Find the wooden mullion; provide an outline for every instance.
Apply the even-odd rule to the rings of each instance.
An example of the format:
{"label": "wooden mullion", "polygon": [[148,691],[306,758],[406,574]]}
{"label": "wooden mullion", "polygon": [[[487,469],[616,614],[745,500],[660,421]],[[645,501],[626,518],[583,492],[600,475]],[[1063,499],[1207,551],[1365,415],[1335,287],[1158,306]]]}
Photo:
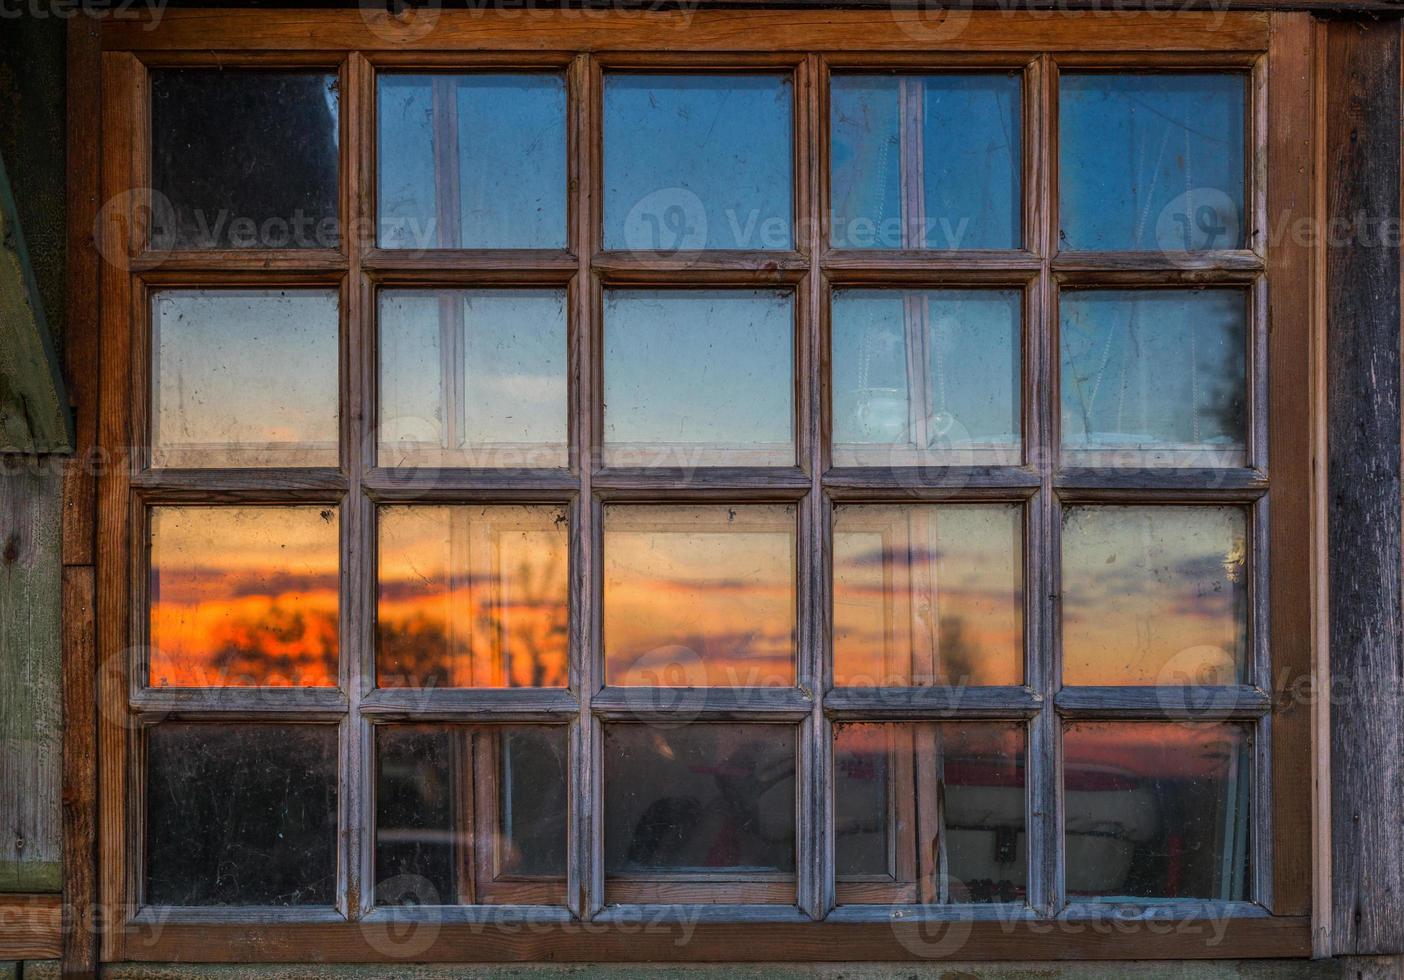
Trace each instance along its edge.
{"label": "wooden mullion", "polygon": [[1251,280],[1251,275],[1264,269],[1263,257],[1249,249],[1188,252],[1148,251],[1063,251],[1054,259],[1053,268],[1062,281],[1070,283],[1094,282],[1128,284],[1171,282],[1198,285],[1220,282],[1239,283]]}
{"label": "wooden mullion", "polygon": [[999,719],[1022,720],[1036,717],[1043,712],[1046,698],[1028,687],[1003,687],[929,686],[931,687],[835,688],[828,693],[824,705],[825,714],[832,719],[846,721],[908,721],[950,719]]}
{"label": "wooden mullion", "polygon": [[571,692],[563,689],[529,689],[378,688],[367,693],[361,703],[361,712],[379,722],[425,720],[467,722],[559,723],[579,714],[579,702]]}
{"label": "wooden mullion", "polygon": [[1063,688],[1053,701],[1059,715],[1071,719],[1162,719],[1196,721],[1210,723],[1225,720],[1255,720],[1272,712],[1272,699],[1264,690],[1253,685],[1215,687],[1095,686]]}
{"label": "wooden mullion", "polygon": [[211,249],[168,251],[149,251],[133,258],[131,265],[134,271],[152,278],[160,276],[183,276],[195,281],[207,279],[222,279],[229,276],[257,276],[260,282],[269,275],[332,277],[347,270],[347,259],[339,249]]}

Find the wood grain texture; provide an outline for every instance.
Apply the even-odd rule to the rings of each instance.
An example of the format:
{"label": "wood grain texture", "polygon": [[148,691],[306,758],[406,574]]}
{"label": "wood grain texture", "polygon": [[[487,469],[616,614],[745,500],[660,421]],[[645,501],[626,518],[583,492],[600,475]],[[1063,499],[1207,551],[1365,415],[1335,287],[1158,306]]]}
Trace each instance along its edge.
{"label": "wood grain texture", "polygon": [[36,894],[0,894],[0,960],[45,960],[58,958],[60,954],[61,904],[58,895]]}

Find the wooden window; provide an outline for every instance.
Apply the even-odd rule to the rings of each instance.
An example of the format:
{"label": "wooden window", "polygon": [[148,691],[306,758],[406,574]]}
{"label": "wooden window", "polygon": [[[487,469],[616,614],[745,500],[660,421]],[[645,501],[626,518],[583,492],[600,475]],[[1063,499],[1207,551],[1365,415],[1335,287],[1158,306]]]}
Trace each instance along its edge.
{"label": "wooden window", "polygon": [[1048,18],[972,12],[947,34],[916,11],[700,11],[691,14],[443,12],[429,32],[379,12],[167,12],[160,25],[102,24],[103,169],[114,219],[102,225],[103,444],[114,463],[101,492],[102,898],[119,927],[103,934],[106,959],[855,959],[1185,955],[1185,936],[1217,936],[1216,957],[1307,953],[1308,716],[1286,694],[1309,673],[1311,639],[1284,612],[1307,604],[1308,401],[1312,252],[1277,226],[1311,214],[1310,148],[1275,122],[1309,112],[1311,34],[1307,15],[1242,13]]}

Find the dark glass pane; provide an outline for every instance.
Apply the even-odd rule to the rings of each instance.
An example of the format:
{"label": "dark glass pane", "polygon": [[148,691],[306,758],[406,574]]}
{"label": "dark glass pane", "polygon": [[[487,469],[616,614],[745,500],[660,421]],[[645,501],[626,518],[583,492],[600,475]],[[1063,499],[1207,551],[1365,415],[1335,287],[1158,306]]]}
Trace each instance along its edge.
{"label": "dark glass pane", "polygon": [[604,462],[608,466],[794,465],[794,299],[790,292],[751,290],[612,290],[606,293],[604,316]]}
{"label": "dark glass pane", "polygon": [[1016,248],[1021,244],[1021,81],[1018,74],[962,74],[932,75],[837,75],[830,86],[832,239],[836,248],[897,248],[978,249]]}
{"label": "dark glass pane", "polygon": [[289,290],[175,290],[156,293],[152,307],[151,456],[154,467],[212,467],[336,466],[338,462],[339,372],[339,302],[335,291]]}
{"label": "dark glass pane", "polygon": [[1018,291],[916,290],[857,289],[836,291],[832,301],[832,365],[833,463],[840,466],[1017,465],[1020,461],[1021,415],[1021,295]]}
{"label": "dark glass pane", "polygon": [[378,81],[378,157],[379,245],[388,248],[565,248],[566,241],[566,89],[561,75],[516,73],[455,75],[381,75]]}
{"label": "dark glass pane", "polygon": [[567,465],[567,307],[564,289],[386,290],[380,297],[378,463],[387,467],[563,467]]}
{"label": "dark glass pane", "polygon": [[836,724],[833,750],[835,855],[839,904],[920,904],[1009,902],[1023,901],[1027,893],[1027,839],[1025,823],[1025,733],[1022,724],[1001,722],[867,724]]}
{"label": "dark glass pane", "polygon": [[1249,585],[1246,552],[1247,514],[1241,507],[1147,506],[1133,507],[1083,506],[1064,509],[1062,537],[1062,614],[1064,683],[1087,685],[1210,685],[1246,682]]}
{"label": "dark glass pane", "polygon": [[1156,722],[1077,722],[1068,725],[1063,736],[1067,891],[1070,897],[1114,901],[1156,899],[1247,900],[1252,898],[1250,832],[1252,738],[1247,725]]}
{"label": "dark glass pane", "polygon": [[146,737],[146,902],[155,905],[254,905],[277,906],[330,905],[335,901],[337,829],[337,728],[329,725],[187,724],[166,722],[149,730]]}
{"label": "dark glass pane", "polygon": [[178,507],[164,506],[150,509],[149,633],[148,675],[151,687],[277,686],[337,686],[339,556],[338,515],[335,507],[299,506]]}
{"label": "dark glass pane", "polygon": [[682,874],[700,872],[793,873],[795,866],[795,729],[786,725],[730,724],[695,724],[674,728],[635,724],[606,725],[603,750],[605,870],[607,874]]}
{"label": "dark glass pane", "polygon": [[551,505],[437,506],[384,506],[379,512],[377,635],[377,683],[383,687],[564,687],[568,682],[568,563],[569,529],[565,508]]}
{"label": "dark glass pane", "polygon": [[1061,244],[1068,250],[1142,250],[1176,252],[1244,247],[1246,79],[1244,75],[1203,73],[1089,74],[1062,74],[1059,107]]}
{"label": "dark glass pane", "polygon": [[834,683],[839,686],[1016,685],[1023,683],[1022,512],[1018,505],[877,505],[837,505],[833,519],[833,637]]}
{"label": "dark glass pane", "polygon": [[609,74],[604,80],[604,248],[667,253],[705,249],[787,249],[793,246],[792,131],[793,84],[787,75],[709,74],[705,75]]}
{"label": "dark glass pane", "polygon": [[1244,466],[1246,462],[1247,354],[1246,295],[1238,290],[1105,290],[1064,292],[1060,299],[1062,450],[1064,463],[1071,466],[1178,467]]}
{"label": "dark glass pane", "polygon": [[792,505],[611,505],[604,512],[604,585],[603,636],[606,684],[658,687],[744,687],[789,686],[795,682],[797,553],[796,508]]}
{"label": "dark glass pane", "polygon": [[159,248],[336,248],[339,243],[338,194],[339,97],[337,76],[330,73],[244,70],[160,69],[151,73],[152,178],[157,201],[153,209],[152,245]]}
{"label": "dark glass pane", "polygon": [[378,904],[564,904],[567,843],[567,729],[563,726],[480,726],[387,725],[376,728],[376,822],[375,877]]}

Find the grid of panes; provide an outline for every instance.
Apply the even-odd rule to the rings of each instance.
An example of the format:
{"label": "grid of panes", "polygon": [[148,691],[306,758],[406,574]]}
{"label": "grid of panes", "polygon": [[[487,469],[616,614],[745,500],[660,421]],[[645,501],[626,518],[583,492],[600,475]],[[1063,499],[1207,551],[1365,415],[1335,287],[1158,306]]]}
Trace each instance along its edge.
{"label": "grid of panes", "polygon": [[[144,901],[160,905],[337,906],[354,918],[382,905],[541,905],[590,916],[617,904],[767,905],[775,915],[866,915],[873,905],[1003,906],[1055,913],[1073,901],[1250,901],[1262,893],[1261,837],[1249,831],[1262,789],[1261,623],[1264,448],[1254,386],[1262,378],[1248,133],[1249,78],[1239,71],[1062,70],[1046,58],[977,70],[827,64],[820,56],[696,69],[579,57],[529,66],[365,72],[154,70],[152,245],[190,254],[304,248],[327,257],[300,273],[159,286],[150,292],[145,599],[136,707],[182,709],[144,734]],[[375,110],[348,124],[338,116],[347,80]],[[340,235],[341,199],[374,230]],[[341,187],[351,159],[367,187]]]}

